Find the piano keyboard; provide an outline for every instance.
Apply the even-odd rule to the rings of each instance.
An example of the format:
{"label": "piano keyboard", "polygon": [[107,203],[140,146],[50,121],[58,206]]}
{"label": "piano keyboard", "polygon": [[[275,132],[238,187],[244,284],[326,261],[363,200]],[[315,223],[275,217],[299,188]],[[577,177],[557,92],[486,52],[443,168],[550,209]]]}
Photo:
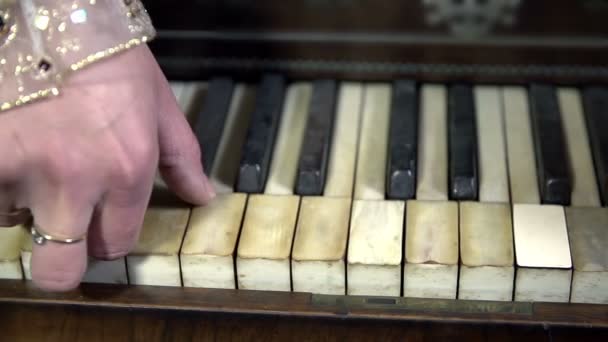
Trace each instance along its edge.
{"label": "piano keyboard", "polygon": [[[147,212],[139,244],[127,258],[114,261],[91,260],[84,282],[308,292],[327,294],[517,301],[608,303],[608,207],[608,166],[608,87],[560,88],[549,85],[511,86],[419,84],[408,80],[385,83],[342,83],[337,81],[289,82],[280,75],[265,75],[258,84],[242,84],[227,78],[217,78],[204,83],[172,83],[173,91],[201,143],[204,165],[219,195],[210,205],[196,208],[152,206]],[[0,278],[29,278],[30,240],[19,227],[0,230]]]}

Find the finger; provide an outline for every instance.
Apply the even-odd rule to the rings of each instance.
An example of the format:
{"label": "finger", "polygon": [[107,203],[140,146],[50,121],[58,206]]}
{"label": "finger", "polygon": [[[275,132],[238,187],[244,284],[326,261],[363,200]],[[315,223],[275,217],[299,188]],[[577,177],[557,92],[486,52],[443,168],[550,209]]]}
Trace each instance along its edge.
{"label": "finger", "polygon": [[100,259],[110,260],[124,256],[129,253],[137,242],[140,230],[152,189],[152,178],[148,176],[148,179],[130,188],[118,189],[113,189],[109,191],[102,202],[97,208],[92,220],[89,232],[88,246],[90,255]]}
{"label": "finger", "polygon": [[201,152],[196,139],[184,115],[177,105],[166,80],[162,77],[160,93],[161,109],[159,121],[159,134],[160,150],[159,169],[168,187],[184,200],[191,203],[201,205],[205,204],[215,196],[213,188],[203,169],[201,162]]}
{"label": "finger", "polygon": [[[75,288],[81,280],[86,270],[87,262],[87,247],[86,239],[73,244],[64,244],[47,240],[43,245],[33,244],[31,266],[32,279],[35,285],[45,290],[52,291],[65,291]],[[78,195],[76,191],[63,188],[58,191],[40,191],[35,194],[35,201],[31,206],[36,226],[48,234],[60,239],[75,238],[83,236],[87,231],[93,211],[94,206],[91,201]]]}
{"label": "finger", "polygon": [[1,126],[2,122],[0,120],[0,154],[4,159],[0,163],[0,227],[11,227],[24,222],[29,218],[29,213],[26,209],[20,210],[16,209],[22,207],[18,201],[16,194],[18,193],[19,179],[23,163],[23,150],[18,136],[15,131],[9,130],[10,126],[7,122],[6,126]]}

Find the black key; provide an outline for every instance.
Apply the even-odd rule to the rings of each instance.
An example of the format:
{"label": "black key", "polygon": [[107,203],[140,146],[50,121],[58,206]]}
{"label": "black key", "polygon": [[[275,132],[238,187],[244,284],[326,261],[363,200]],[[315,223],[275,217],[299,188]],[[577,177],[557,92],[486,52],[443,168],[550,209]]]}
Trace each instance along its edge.
{"label": "black key", "polygon": [[475,109],[472,86],[467,85],[458,84],[450,86],[448,95],[449,145],[449,166],[450,198],[454,200],[476,200],[478,193],[477,148],[477,140],[475,116]]}
{"label": "black key", "polygon": [[205,103],[199,116],[195,127],[195,131],[202,153],[202,161],[203,165],[208,172],[212,171],[213,164],[222,135],[225,122],[229,109],[234,88],[234,83],[231,79],[225,78],[215,78],[210,81]]}
{"label": "black key", "polygon": [[531,84],[529,91],[531,121],[532,125],[538,176],[542,203],[549,204],[569,205],[571,197],[571,184],[568,159],[560,112],[555,88],[549,85]]}
{"label": "black key", "polygon": [[603,205],[608,205],[608,110],[608,87],[589,87],[583,90],[583,102],[587,124],[587,128],[592,152]]}
{"label": "black key", "polygon": [[327,165],[329,156],[335,110],[337,87],[336,81],[330,80],[322,80],[314,82],[313,87],[313,92],[310,104],[308,121],[301,151],[298,169],[298,173],[296,187],[296,193],[302,195],[322,195],[325,182]]}
{"label": "black key", "polygon": [[417,151],[418,107],[418,93],[415,81],[401,80],[397,80],[393,85],[392,101],[387,172],[387,197],[390,199],[400,199],[405,200],[414,198],[416,189]]}
{"label": "black key", "polygon": [[285,81],[284,77],[277,75],[265,75],[262,80],[257,92],[256,105],[251,117],[246,139],[243,149],[243,153],[240,165],[237,187],[237,192],[257,193],[261,193],[265,185],[268,172],[271,155],[283,105],[285,90]]}

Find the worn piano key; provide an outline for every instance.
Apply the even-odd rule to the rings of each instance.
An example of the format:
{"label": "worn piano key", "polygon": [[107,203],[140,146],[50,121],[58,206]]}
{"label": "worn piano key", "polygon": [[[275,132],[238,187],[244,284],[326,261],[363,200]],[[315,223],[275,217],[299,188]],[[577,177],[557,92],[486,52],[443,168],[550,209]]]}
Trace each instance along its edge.
{"label": "worn piano key", "polygon": [[291,264],[292,269],[293,291],[298,292],[307,292],[325,294],[344,295],[346,290],[345,277],[345,259],[351,204],[350,198],[302,197],[298,221],[294,241]]}
{"label": "worn piano key", "polygon": [[417,181],[416,199],[420,200],[448,200],[448,182],[447,123],[447,103],[445,86],[426,84],[421,87],[421,114],[419,126],[419,135]]}
{"label": "worn piano key", "polygon": [[570,294],[571,270],[571,257],[564,211],[562,206],[552,205],[514,204],[513,209],[513,228],[516,258],[518,269],[516,275],[514,300],[519,301],[535,301],[568,302]]}
{"label": "worn piano key", "polygon": [[237,192],[258,193],[262,192],[265,186],[277,128],[279,124],[285,90],[285,80],[282,76],[276,75],[267,75],[264,76],[258,89],[255,109],[251,116],[250,122],[243,150],[242,158],[240,163],[239,176],[237,182]]}
{"label": "worn piano key", "polygon": [[266,186],[264,190],[265,194],[282,195],[286,195],[293,194],[297,175],[298,161],[304,138],[309,107],[312,91],[312,87],[310,83],[297,83],[289,86],[287,93],[277,137],[272,156],[268,178]]}
{"label": "worn piano key", "polygon": [[403,296],[411,297],[455,299],[457,294],[458,262],[459,251],[458,220],[458,202],[436,201],[415,201],[409,200],[407,204],[405,248],[405,263],[403,273]]}
{"label": "worn piano key", "polygon": [[202,158],[201,162],[206,170],[212,170],[213,164],[221,139],[232,98],[234,89],[234,82],[229,78],[220,77],[211,80],[208,84],[208,89],[206,98],[195,125],[194,129],[202,154]]}
{"label": "worn piano key", "polygon": [[14,227],[0,227],[0,279],[23,279],[20,256],[21,256],[21,247],[25,238],[30,238],[25,229],[21,224]]}
{"label": "worn piano key", "polygon": [[183,82],[181,89],[177,98],[179,106],[184,113],[191,127],[194,127],[203,105],[208,99],[207,95],[208,89],[208,82]]}
{"label": "worn piano key", "polygon": [[502,91],[502,100],[504,107],[504,112],[509,174],[509,180],[511,197],[513,203],[527,204],[540,204],[540,199],[538,181],[535,165],[534,147],[532,137],[532,131],[530,122],[528,98],[525,88],[521,87],[505,87]]}
{"label": "worn piano key", "polygon": [[548,85],[532,84],[529,89],[530,99],[530,111],[536,156],[536,162],[542,203],[551,204],[569,205],[571,200],[571,184],[568,158],[559,108],[555,88]]}
{"label": "worn piano key", "polygon": [[245,209],[247,194],[220,194],[215,199],[205,206],[193,208],[180,256],[183,284],[187,287],[222,288],[234,289],[236,286],[235,281],[234,254],[236,250],[236,243]]}
{"label": "worn piano key", "polygon": [[174,208],[166,207],[150,207],[146,212],[139,239],[134,249],[127,257],[127,267],[130,284],[141,285],[176,286],[181,286],[181,280],[179,260],[179,252],[190,215],[190,209],[186,207],[178,207]]}
{"label": "worn piano key", "polygon": [[354,199],[381,200],[385,198],[386,158],[388,143],[389,116],[390,112],[391,90],[390,86],[386,84],[370,84],[365,86],[365,92],[363,104],[362,122],[358,149]]}
{"label": "worn piano key", "polygon": [[479,200],[483,202],[490,202],[509,203],[509,189],[503,115],[503,108],[500,90],[496,87],[492,86],[478,86],[474,88],[475,96],[475,101],[478,144],[479,168]]}
{"label": "worn piano key", "polygon": [[576,208],[570,207],[565,209],[574,271],[572,283],[571,302],[583,303],[608,304],[608,257],[608,222],[608,208]]}
{"label": "worn piano key", "polygon": [[390,128],[387,176],[387,197],[391,199],[414,199],[416,190],[416,184],[418,124],[418,93],[415,81],[399,80],[393,84],[392,102],[390,122]]}
{"label": "worn piano key", "polygon": [[239,243],[236,262],[238,289],[285,291],[291,291],[290,266],[290,255],[299,204],[299,196],[250,195],[248,202]]}
{"label": "worn piano key", "polygon": [[322,80],[314,82],[313,89],[305,135],[300,155],[296,187],[296,193],[302,195],[322,195],[325,184],[325,180],[330,147],[332,138],[331,136],[335,110],[337,87],[336,81],[332,80]]}
{"label": "worn piano key", "polygon": [[604,205],[608,205],[608,134],[606,134],[606,127],[608,127],[608,87],[589,87],[584,89],[583,96],[585,114],[588,132],[595,165],[595,169],[598,180],[600,194]]}
{"label": "worn piano key", "polygon": [[448,94],[449,147],[449,174],[450,182],[449,186],[450,194],[450,199],[459,200],[476,200],[478,193],[477,148],[477,137],[475,119],[475,107],[472,87],[468,85],[458,84],[450,86]]}
{"label": "worn piano key", "polygon": [[362,112],[363,86],[359,83],[341,83],[340,88],[336,112],[336,123],[333,129],[333,138],[331,147],[324,196],[329,197],[351,197],[353,193],[353,188],[355,173],[357,147],[360,117]]}
{"label": "worn piano key", "polygon": [[250,114],[254,107],[255,101],[255,87],[243,84],[238,84],[235,88],[230,107],[213,165],[208,174],[217,194],[233,192],[239,168],[239,164],[241,159],[242,147],[244,143],[249,122]]}
{"label": "worn piano key", "polygon": [[514,277],[514,258],[511,213],[509,204],[494,203],[460,202],[460,251],[461,261],[459,277],[458,299],[508,301],[512,300]]}
{"label": "worn piano key", "polygon": [[354,200],[352,208],[349,243],[348,247],[347,266],[347,295],[354,295],[399,296],[401,291],[401,272],[404,202],[395,200],[389,201],[361,200]]}
{"label": "worn piano key", "polygon": [[596,207],[601,205],[593,163],[582,107],[582,102],[580,94],[578,90],[574,88],[560,88],[558,91],[558,99],[562,115],[561,118],[563,123],[566,143],[569,159],[572,165],[571,172],[572,189],[571,202],[571,206],[588,207]]}

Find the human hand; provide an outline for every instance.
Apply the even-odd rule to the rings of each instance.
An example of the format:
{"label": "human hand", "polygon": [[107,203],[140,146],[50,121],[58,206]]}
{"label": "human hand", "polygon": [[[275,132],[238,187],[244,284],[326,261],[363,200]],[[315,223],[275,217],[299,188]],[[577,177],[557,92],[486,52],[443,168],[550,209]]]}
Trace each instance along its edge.
{"label": "human hand", "polygon": [[104,259],[112,259],[126,255],[136,242],[150,196],[157,166],[169,188],[185,201],[199,205],[206,204],[214,195],[212,187],[203,172],[198,144],[184,116],[178,108],[167,82],[147,46],[140,46],[120,55],[98,63],[73,75],[63,86],[59,97],[22,107],[0,115],[0,213],[6,213],[15,208],[30,208],[36,226],[46,233],[61,239],[80,237],[87,233],[87,239],[73,244],[63,244],[50,241],[42,245],[34,244],[31,263],[32,278],[35,284],[45,290],[58,291],[67,290],[77,286],[86,270],[88,255]]}

